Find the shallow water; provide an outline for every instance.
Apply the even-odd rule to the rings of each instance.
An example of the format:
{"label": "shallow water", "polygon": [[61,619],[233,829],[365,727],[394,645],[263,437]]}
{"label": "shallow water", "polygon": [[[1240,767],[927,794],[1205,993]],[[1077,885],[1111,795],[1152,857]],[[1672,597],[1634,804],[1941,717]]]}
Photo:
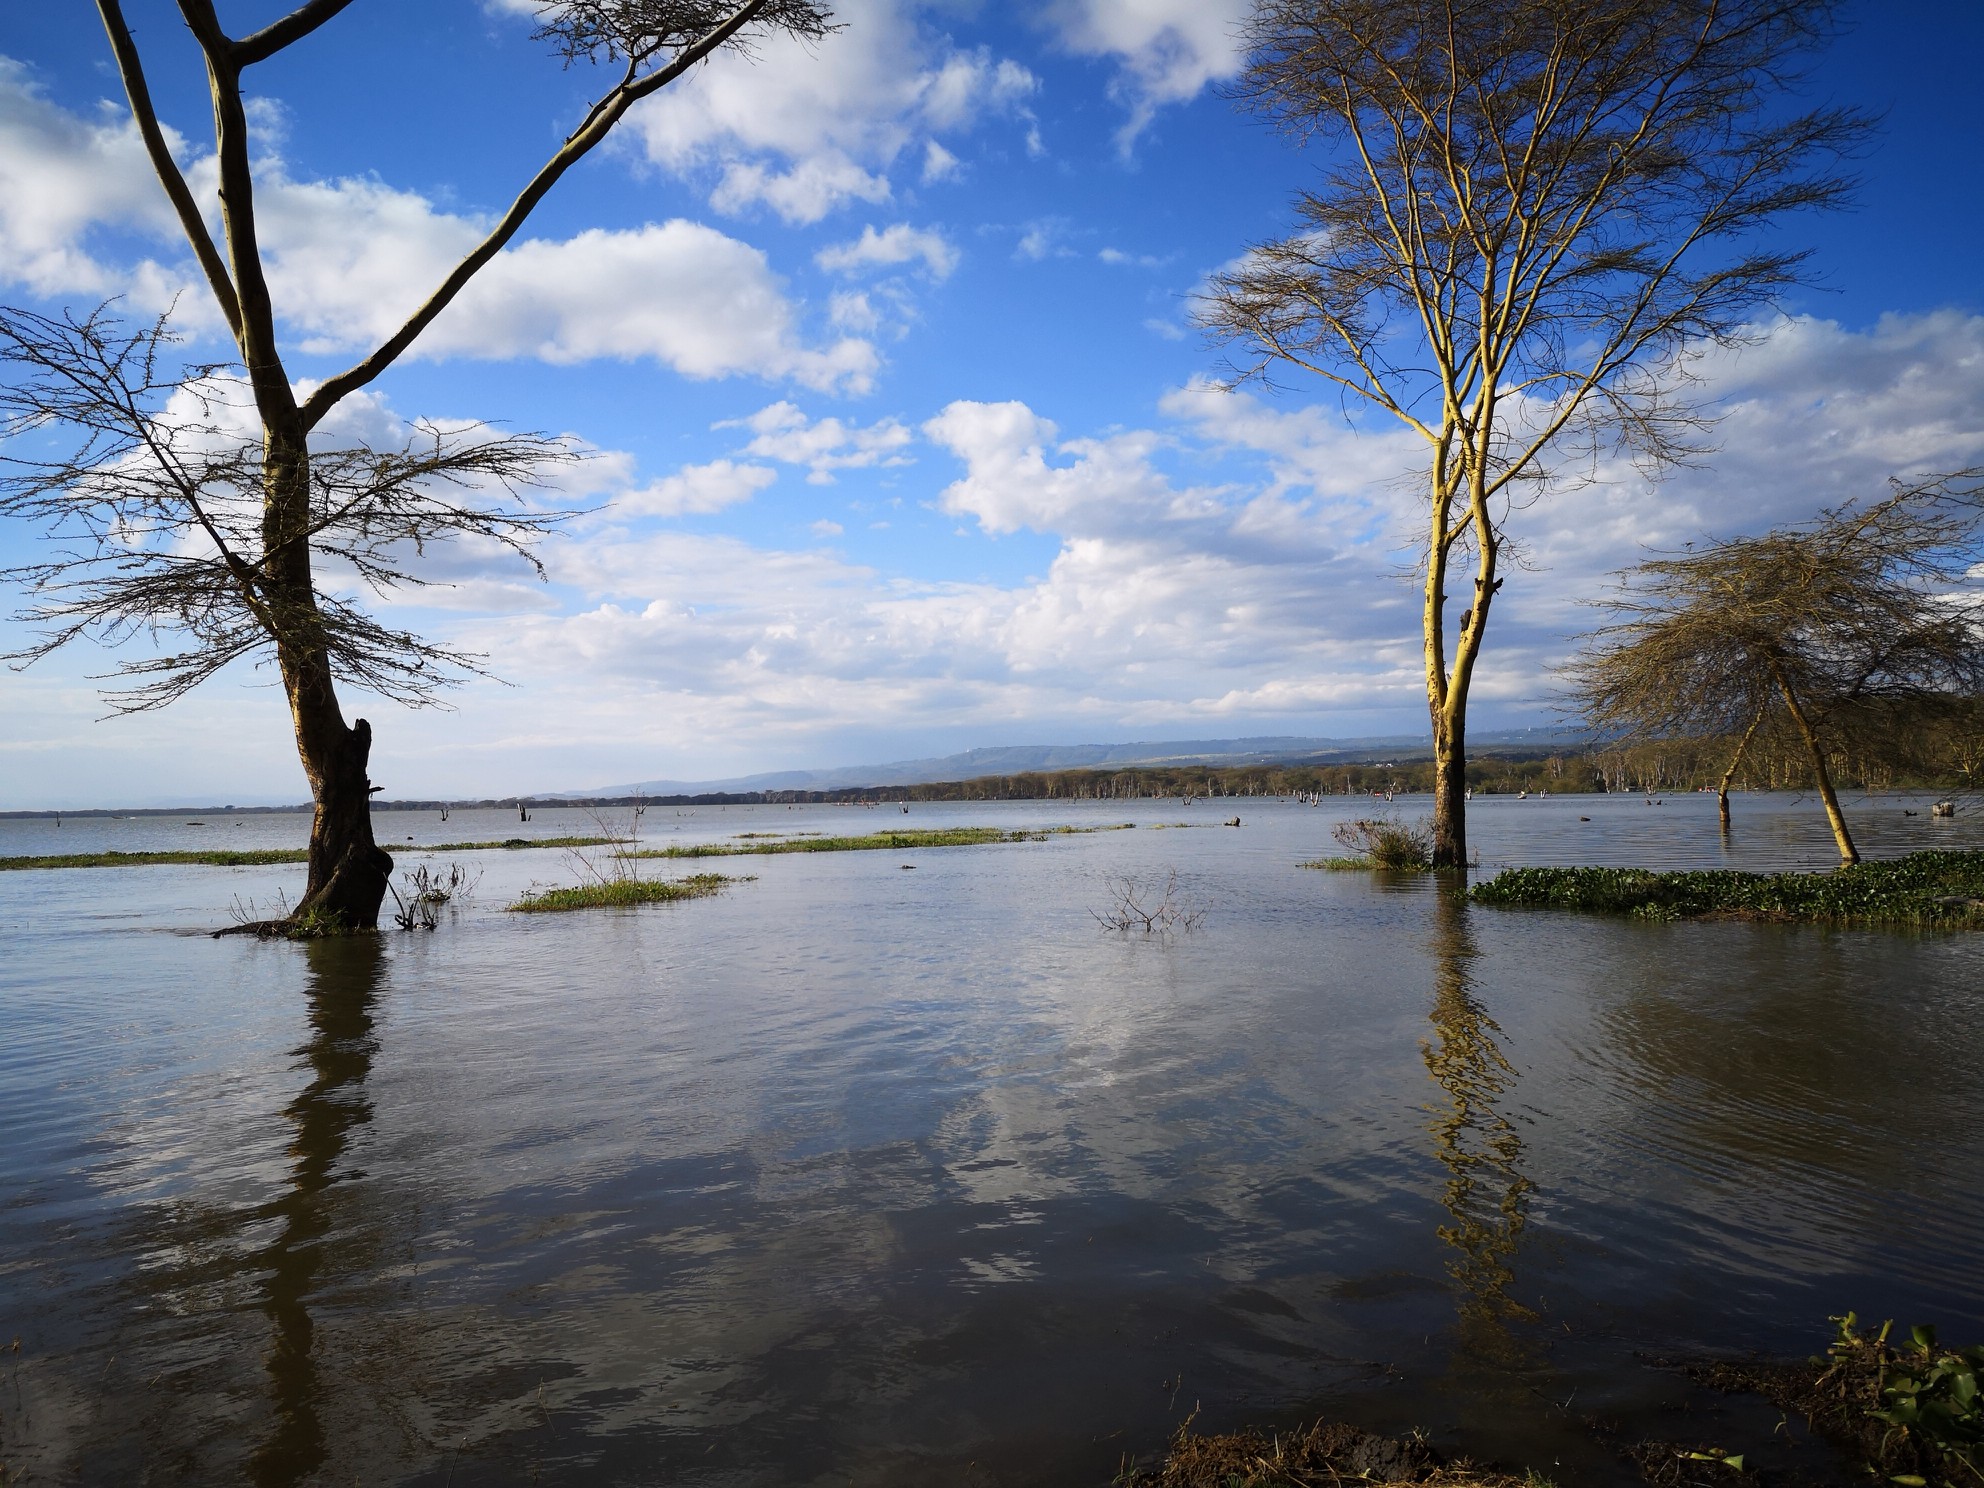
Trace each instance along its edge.
{"label": "shallow water", "polygon": [[[1723,924],[1666,926],[1466,908],[1424,882],[1301,870],[1357,801],[1311,806],[1247,801],[649,810],[642,835],[661,842],[897,826],[1139,823],[1139,828],[1006,846],[653,864],[757,875],[714,900],[558,917],[502,914],[519,889],[573,877],[554,849],[458,855],[482,882],[436,933],[297,947],[187,934],[300,887],[301,870],[150,868],[0,873],[0,1343],[0,1463],[39,1482],[1100,1484],[1195,1411],[1208,1429],[1329,1413],[1589,1483],[1628,1480],[1592,1423],[1743,1448],[1771,1435],[1775,1412],[1713,1414],[1653,1358],[1701,1350],[1810,1353],[1832,1312],[1939,1322],[1950,1338],[1984,1337],[1984,1152],[1974,1138],[1984,1087],[1984,937]],[[1711,798],[1476,800],[1469,822],[1484,861],[1825,867],[1832,850],[1816,802],[1739,796],[1734,841],[1721,844]],[[0,821],[0,853],[301,844],[299,816]],[[587,831],[579,813],[544,809],[525,827],[510,813],[380,813],[382,842],[438,842]],[[1153,882],[1173,869],[1202,926],[1160,942],[1100,930],[1115,875]],[[1935,823],[1913,797],[1848,802],[1869,854],[1984,842],[1977,817]]]}

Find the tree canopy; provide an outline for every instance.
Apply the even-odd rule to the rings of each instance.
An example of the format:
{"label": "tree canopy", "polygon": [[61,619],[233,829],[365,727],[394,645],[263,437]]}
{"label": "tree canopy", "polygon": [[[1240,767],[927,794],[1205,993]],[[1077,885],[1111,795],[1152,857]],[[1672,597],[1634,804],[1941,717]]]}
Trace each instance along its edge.
{"label": "tree canopy", "polygon": [[1858,858],[1833,792],[1827,758],[1869,731],[1880,734],[1910,710],[1919,721],[1923,705],[1984,697],[1984,471],[1970,470],[1892,486],[1885,498],[1828,509],[1811,522],[1653,558],[1623,573],[1617,591],[1602,601],[1612,620],[1592,633],[1567,674],[1584,715],[1597,730],[1624,736],[1743,735],[1772,726],[1793,732],[1807,750],[1844,859]]}
{"label": "tree canopy", "polygon": [[[1610,451],[1625,450],[1655,468],[1699,452],[1707,422],[1686,397],[1692,360],[1704,348],[1742,338],[1759,306],[1800,277],[1805,252],[1763,232],[1794,212],[1838,205],[1850,185],[1838,165],[1865,125],[1844,109],[1780,109],[1801,57],[1830,31],[1832,0],[1259,0],[1242,31],[1249,58],[1237,94],[1297,141],[1329,150],[1317,184],[1295,198],[1296,229],[1214,276],[1200,306],[1201,323],[1240,352],[1236,381],[1301,371],[1416,432],[1427,455],[1427,524],[1421,542],[1425,682],[1442,782],[1435,811],[1436,861],[1464,862],[1465,707],[1492,605],[1503,584],[1510,512]],[[1475,573],[1453,634],[1448,636],[1449,569],[1472,553]]]}

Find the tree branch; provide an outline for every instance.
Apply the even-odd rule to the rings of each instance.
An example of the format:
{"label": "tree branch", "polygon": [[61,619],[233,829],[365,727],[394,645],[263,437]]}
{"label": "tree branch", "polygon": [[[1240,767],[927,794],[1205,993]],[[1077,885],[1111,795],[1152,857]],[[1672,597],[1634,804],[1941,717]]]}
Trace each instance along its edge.
{"label": "tree branch", "polygon": [[685,47],[669,64],[637,80],[624,80],[591,112],[586,123],[541,168],[486,237],[457,265],[406,322],[361,362],[321,384],[302,405],[305,429],[314,427],[346,395],[378,377],[455,298],[470,279],[511,240],[540,201],[569,168],[593,149],[631,105],[659,90],[729,41],[763,10],[768,0],[749,0],[692,46]]}
{"label": "tree branch", "polygon": [[309,0],[305,4],[281,19],[232,44],[231,53],[236,66],[244,68],[260,62],[308,35],[333,18],[349,5],[353,0]]}
{"label": "tree branch", "polygon": [[205,221],[165,140],[149,91],[137,49],[118,0],[98,0],[98,6],[134,116],[155,172],[172,205],[234,338],[239,342],[241,334],[241,315],[238,297],[225,262],[206,227]]}

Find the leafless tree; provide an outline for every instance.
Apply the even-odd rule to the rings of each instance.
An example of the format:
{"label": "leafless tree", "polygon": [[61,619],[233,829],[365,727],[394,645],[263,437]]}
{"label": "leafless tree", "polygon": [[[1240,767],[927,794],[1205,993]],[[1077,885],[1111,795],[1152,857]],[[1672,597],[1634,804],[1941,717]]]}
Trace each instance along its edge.
{"label": "leafless tree", "polygon": [[[549,518],[521,498],[549,463],[570,455],[558,442],[478,428],[415,427],[396,448],[326,441],[326,419],[345,398],[380,377],[513,237],[548,191],[638,103],[720,52],[780,33],[816,40],[833,28],[826,0],[543,0],[536,35],[567,63],[602,63],[618,75],[485,235],[395,331],[351,365],[302,394],[289,377],[259,243],[244,82],[252,70],[337,18],[352,0],[310,0],[248,36],[230,35],[211,0],[176,0],[203,59],[219,173],[218,237],[173,155],[121,0],[96,1],[139,133],[232,339],[240,407],[230,408],[226,364],[172,368],[167,327],[124,328],[108,308],[53,318],[9,310],[0,321],[0,354],[12,375],[1,433],[22,437],[0,481],[0,512],[42,522],[58,544],[52,557],[12,576],[32,588],[45,637],[26,660],[78,638],[178,637],[177,648],[127,664],[122,708],[158,707],[241,656],[272,657],[289,702],[298,752],[315,800],[307,888],[294,917],[349,928],[376,928],[393,861],[374,841],[369,815],[371,726],[362,717],[347,725],[336,690],[340,681],[410,702],[429,699],[445,673],[475,660],[387,627],[331,592],[318,574],[326,561],[377,588],[412,582],[410,564],[428,544],[459,537],[488,539],[526,555]],[[71,449],[45,454],[57,424],[80,436]]]}
{"label": "leafless tree", "polygon": [[1859,859],[1837,800],[1828,759],[1856,751],[1856,742],[1948,716],[1972,719],[1984,684],[1984,585],[1977,576],[1984,549],[1984,469],[1896,485],[1881,501],[1833,508],[1811,523],[1649,560],[1626,572],[1607,606],[1614,619],[1593,633],[1568,673],[1587,719],[1600,730],[1638,737],[1717,734],[1741,738],[1724,784],[1761,728],[1793,737],[1806,754],[1844,862]]}
{"label": "leafless tree", "polygon": [[[1759,305],[1798,278],[1804,254],[1758,235],[1791,212],[1836,205],[1847,188],[1838,163],[1866,126],[1856,115],[1826,107],[1785,117],[1775,110],[1799,59],[1828,34],[1834,0],[1259,0],[1243,31],[1249,57],[1237,94],[1299,141],[1334,147],[1319,184],[1296,198],[1297,230],[1214,277],[1198,309],[1203,326],[1242,352],[1235,382],[1299,369],[1414,431],[1426,448],[1426,525],[1422,535],[1424,672],[1436,757],[1435,866],[1465,864],[1465,720],[1470,686],[1510,549],[1509,516],[1554,484],[1590,476],[1601,453],[1629,452],[1650,471],[1701,451],[1707,424],[1687,397],[1694,354],[1741,338]],[[1449,572],[1473,556],[1472,584],[1449,643]]]}

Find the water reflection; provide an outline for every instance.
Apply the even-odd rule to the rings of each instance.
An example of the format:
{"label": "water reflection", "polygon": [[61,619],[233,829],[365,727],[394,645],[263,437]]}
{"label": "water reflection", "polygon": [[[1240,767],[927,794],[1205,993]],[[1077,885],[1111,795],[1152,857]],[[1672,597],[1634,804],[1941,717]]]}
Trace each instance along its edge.
{"label": "water reflection", "polygon": [[1502,1031],[1476,994],[1473,965],[1479,954],[1462,894],[1441,889],[1436,895],[1431,946],[1434,965],[1433,1037],[1421,1043],[1425,1067],[1446,1098],[1430,1127],[1437,1157],[1449,1174],[1441,1201],[1452,1219],[1437,1232],[1456,1252],[1447,1267],[1459,1293],[1462,1346],[1492,1357],[1510,1358],[1514,1348],[1508,1325],[1532,1314],[1510,1294],[1514,1259],[1524,1230],[1529,1196],[1535,1186],[1522,1170],[1524,1140],[1500,1109],[1518,1076],[1497,1041]]}
{"label": "water reflection", "polygon": [[266,1360],[272,1395],[273,1429],[249,1462],[251,1480],[260,1485],[293,1484],[319,1469],[326,1455],[310,1302],[323,1270],[331,1213],[327,1192],[337,1180],[336,1169],[356,1129],[371,1121],[372,1109],[365,1087],[378,1046],[374,1031],[374,1007],[384,968],[384,952],[378,936],[312,942],[307,948],[310,1038],[292,1054],[312,1077],[283,1113],[292,1125],[290,1188],[264,1212],[282,1228],[261,1258],[269,1273],[263,1308],[274,1330]]}

